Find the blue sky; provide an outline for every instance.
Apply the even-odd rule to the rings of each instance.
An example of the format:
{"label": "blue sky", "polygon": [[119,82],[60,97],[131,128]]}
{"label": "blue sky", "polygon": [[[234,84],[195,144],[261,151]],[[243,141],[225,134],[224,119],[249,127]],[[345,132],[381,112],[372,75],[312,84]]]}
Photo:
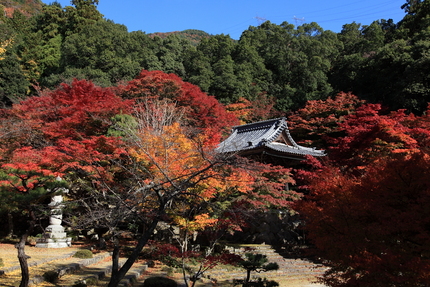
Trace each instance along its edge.
{"label": "blue sky", "polygon": [[[152,0],[99,0],[98,10],[103,14],[105,18],[126,26],[130,32],[140,30],[147,33],[180,31],[188,29],[195,29],[202,30],[210,34],[227,34],[235,39],[239,39],[241,33],[250,26],[257,26],[261,21],[268,20],[275,24],[279,24],[285,21],[297,26],[303,23],[317,22],[325,30],[340,32],[344,24],[355,22],[364,25],[368,25],[375,20],[384,19],[393,19],[395,23],[401,20],[405,14],[401,7],[407,0],[268,0]],[[63,7],[71,5],[69,0],[57,0]],[[42,0],[42,2],[49,4],[55,0]]]}

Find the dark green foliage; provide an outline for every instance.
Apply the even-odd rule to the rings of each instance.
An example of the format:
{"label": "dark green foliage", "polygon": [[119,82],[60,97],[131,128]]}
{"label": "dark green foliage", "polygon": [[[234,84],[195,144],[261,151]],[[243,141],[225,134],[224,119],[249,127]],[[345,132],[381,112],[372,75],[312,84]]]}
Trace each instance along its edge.
{"label": "dark green foliage", "polygon": [[110,83],[115,83],[121,80],[130,80],[137,75],[141,68],[138,62],[129,57],[129,48],[131,41],[125,26],[120,25],[107,21],[97,21],[96,23],[83,27],[80,32],[69,36],[65,40],[62,46],[62,53],[61,58],[62,66],[66,69],[78,69],[89,72],[96,71],[100,74],[104,74],[103,78],[107,78]]}
{"label": "dark green foliage", "polygon": [[26,97],[27,92],[29,84],[27,80],[24,76],[23,72],[19,64],[19,60],[17,58],[14,54],[7,53],[5,59],[0,61],[0,105],[4,106],[8,106]]}
{"label": "dark green foliage", "polygon": [[268,279],[264,278],[265,279],[259,278],[254,282],[243,283],[243,280],[235,280],[234,282],[234,286],[240,285],[243,287],[272,287],[279,286],[279,284],[275,281],[271,280],[270,282]]}
{"label": "dark green foliage", "polygon": [[155,33],[147,34],[151,37],[159,37],[163,39],[166,38],[171,35],[175,35],[182,39],[186,40],[188,42],[192,44],[190,45],[196,46],[199,44],[202,39],[211,37],[211,35],[203,31],[194,29],[186,29],[188,30],[163,33]]}
{"label": "dark green foliage", "polygon": [[83,282],[79,281],[77,282],[73,285],[71,286],[74,287],[87,287],[87,284]]}
{"label": "dark green foliage", "polygon": [[[344,48],[337,60],[330,74],[330,82],[336,90],[350,91],[362,98],[374,103],[381,103],[392,110],[401,109],[406,109],[420,115],[425,110],[430,99],[429,94],[430,90],[428,72],[428,49],[430,45],[428,39],[428,29],[429,25],[426,8],[429,2],[425,5],[420,3],[421,14],[408,14],[397,26],[390,21],[382,20],[367,26],[363,26],[354,23],[345,25],[338,38],[343,42]],[[421,28],[416,30],[410,26],[415,26],[419,24]],[[411,23],[413,17],[414,24]]]}
{"label": "dark green foliage", "polygon": [[159,276],[157,277],[151,277],[146,279],[143,284],[143,287],[176,287],[178,286],[176,282],[174,280],[167,278]]}
{"label": "dark green foliage", "polygon": [[0,258],[0,267],[3,267],[4,265],[3,260],[4,259]]}
{"label": "dark green foliage", "polygon": [[74,257],[84,259],[92,258],[93,257],[93,253],[89,250],[85,249],[81,250],[79,250],[72,256]]}
{"label": "dark green foliage", "polygon": [[[277,285],[272,285],[277,283],[273,281],[268,282],[267,280],[262,281],[260,280],[256,282],[251,282],[250,280],[251,276],[251,272],[259,272],[257,273],[264,272],[274,270],[278,270],[279,268],[278,264],[274,262],[268,263],[267,255],[251,253],[246,253],[245,255],[246,259],[238,263],[246,270],[247,274],[246,278],[243,282],[243,286],[279,286]],[[266,285],[267,282],[270,285]]]}
{"label": "dark green foliage", "polygon": [[59,278],[58,275],[59,275],[58,272],[54,271],[48,271],[43,274],[43,276],[44,280],[50,283],[55,283],[57,282]]}
{"label": "dark green foliage", "polygon": [[279,267],[277,263],[268,263],[267,255],[251,253],[247,253],[245,254],[246,258],[247,259],[239,263],[244,269],[252,271],[264,271],[277,270]]}

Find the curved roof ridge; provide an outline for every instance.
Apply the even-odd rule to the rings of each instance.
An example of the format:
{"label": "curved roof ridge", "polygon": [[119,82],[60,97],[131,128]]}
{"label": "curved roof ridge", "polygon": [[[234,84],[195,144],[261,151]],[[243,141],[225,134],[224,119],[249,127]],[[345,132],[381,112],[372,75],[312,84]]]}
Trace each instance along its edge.
{"label": "curved roof ridge", "polygon": [[285,132],[288,138],[288,139],[293,146],[297,148],[301,148],[303,146],[298,145],[292,137],[289,130],[287,122],[285,120],[286,129],[285,127]]}
{"label": "curved roof ridge", "polygon": [[278,121],[277,124],[278,125],[273,128],[275,128],[275,132],[268,138],[265,140],[270,143],[277,139],[282,132],[282,131],[286,129],[288,130],[287,122],[285,117],[283,117],[273,120],[274,121]]}
{"label": "curved roof ridge", "polygon": [[[218,145],[217,150],[223,152],[243,152],[248,153],[255,149],[255,153],[263,152],[266,148],[289,154],[295,154],[303,156],[308,155],[321,156],[326,155],[324,151],[298,145],[291,136],[288,126],[286,117],[282,117],[273,119],[247,124],[233,127],[230,136]],[[285,130],[285,135],[284,133],[286,143],[277,143],[276,141]]]}
{"label": "curved roof ridge", "polygon": [[252,123],[250,123],[242,125],[233,126],[232,129],[235,129],[240,127],[242,130],[242,128],[247,129],[245,128],[259,125],[264,126],[262,125],[272,123],[274,122],[283,119],[287,119],[284,117],[279,117],[281,118],[270,119],[256,122]]}

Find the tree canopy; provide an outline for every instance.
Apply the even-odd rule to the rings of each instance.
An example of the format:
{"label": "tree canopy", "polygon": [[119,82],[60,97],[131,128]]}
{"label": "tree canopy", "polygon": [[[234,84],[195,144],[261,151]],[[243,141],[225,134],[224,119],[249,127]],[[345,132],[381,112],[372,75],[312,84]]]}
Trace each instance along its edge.
{"label": "tree canopy", "polygon": [[[406,15],[398,24],[389,19],[382,19],[366,24],[353,22],[345,24],[339,34],[323,29],[316,23],[305,23],[296,27],[287,21],[278,25],[267,21],[256,27],[251,26],[243,32],[239,40],[232,40],[229,35],[211,35],[192,30],[174,33],[148,35],[141,31],[128,32],[126,27],[104,18],[97,9],[98,1],[72,1],[70,6],[62,7],[56,2],[41,7],[40,11],[29,17],[16,10],[11,17],[3,17],[0,26],[6,37],[0,40],[3,45],[13,37],[13,44],[8,45],[9,57],[2,70],[9,84],[3,88],[3,101],[6,105],[37,92],[39,88],[54,88],[62,82],[71,83],[74,78],[91,80],[98,85],[106,87],[126,82],[136,77],[142,69],[176,74],[184,80],[198,86],[224,104],[233,104],[244,99],[252,102],[263,95],[275,104],[276,110],[283,113],[302,108],[308,100],[324,100],[341,92],[350,92],[372,103],[380,103],[392,110],[404,108],[419,115],[426,110],[428,99],[427,57],[428,1],[407,1],[402,7]],[[199,39],[183,37],[185,35],[199,35]]]}

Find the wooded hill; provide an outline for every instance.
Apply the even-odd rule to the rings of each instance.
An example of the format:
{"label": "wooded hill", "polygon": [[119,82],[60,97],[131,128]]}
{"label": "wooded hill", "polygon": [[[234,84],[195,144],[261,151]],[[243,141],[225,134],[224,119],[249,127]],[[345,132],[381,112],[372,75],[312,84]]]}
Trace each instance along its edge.
{"label": "wooded hill", "polygon": [[[235,103],[244,99],[253,102],[275,103],[276,110],[282,113],[302,107],[307,100],[325,99],[341,91],[350,92],[373,103],[380,103],[392,110],[402,108],[420,114],[425,110],[429,99],[429,27],[430,1],[407,1],[403,7],[406,15],[398,24],[389,19],[375,21],[368,26],[353,22],[345,24],[340,33],[324,30],[316,23],[307,23],[297,27],[287,22],[277,25],[268,21],[257,27],[249,26],[237,42],[227,35],[208,35],[203,32],[189,31],[180,34],[174,33],[160,37],[139,31],[129,32],[125,26],[103,18],[97,9],[98,0],[73,0],[72,6],[62,7],[57,1],[49,5],[42,4],[39,12],[40,1],[2,1],[4,10],[17,3],[31,7],[35,13],[30,17],[23,15],[23,9],[16,9],[8,18],[1,12],[0,37],[2,52],[0,64],[0,101],[6,106],[46,88],[54,88],[63,82],[70,83],[73,78],[92,80],[95,84],[105,87],[133,79],[142,70],[159,70],[177,75],[185,81],[193,83],[223,103]],[[190,40],[182,34],[197,35],[197,39]]]}

